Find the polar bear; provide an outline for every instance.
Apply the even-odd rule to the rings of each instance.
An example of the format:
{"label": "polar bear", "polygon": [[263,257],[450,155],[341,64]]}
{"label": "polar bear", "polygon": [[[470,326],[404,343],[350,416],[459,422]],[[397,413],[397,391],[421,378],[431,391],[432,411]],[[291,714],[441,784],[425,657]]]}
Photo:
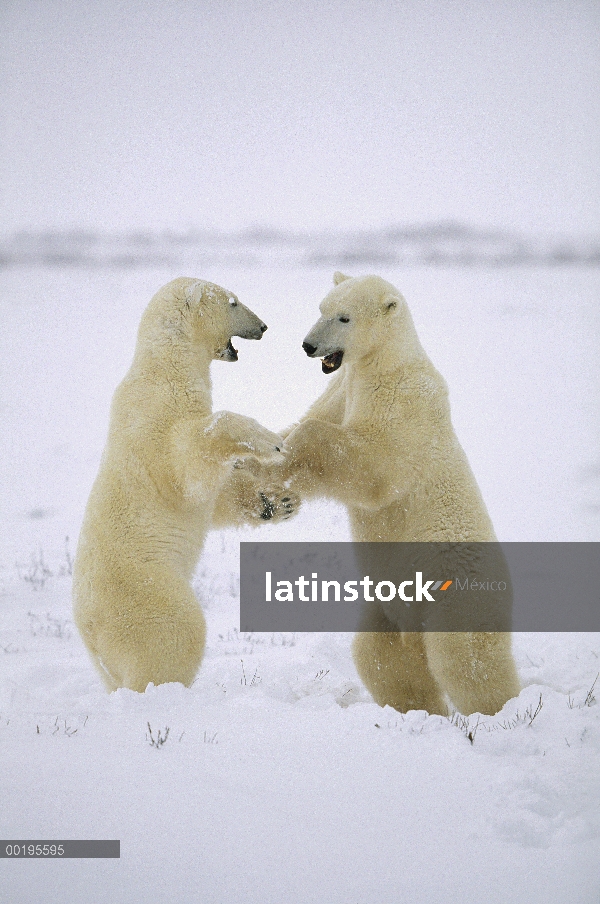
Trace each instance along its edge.
{"label": "polar bear", "polygon": [[[189,583],[212,521],[216,498],[234,472],[250,457],[265,463],[281,460],[282,439],[251,418],[225,411],[212,414],[210,368],[211,360],[236,361],[231,336],[260,340],[267,326],[231,293],[213,283],[180,277],[157,291],[142,317],[132,366],[113,396],[108,439],[87,506],[74,563],[73,590],[75,623],[109,691],[123,686],[142,693],[149,683],[181,682],[190,686],[201,662],[205,643],[205,619]],[[287,517],[292,506],[289,493],[266,497],[247,484],[242,499],[229,491],[230,523]],[[218,519],[221,527],[227,519],[223,505]]]}
{"label": "polar bear", "polygon": [[[496,540],[492,524],[468,461],[453,431],[446,383],[430,362],[418,338],[406,302],[396,287],[376,276],[352,278],[336,272],[333,289],[320,304],[321,317],[306,336],[302,346],[308,356],[322,358],[322,371],[336,376],[298,424],[284,432],[287,461],[281,479],[302,498],[328,496],[347,506],[354,541],[483,542]],[[447,714],[446,694],[461,713],[495,713],[520,690],[508,633],[401,633],[375,600],[353,642],[353,657],[360,675],[376,702],[399,710],[420,709]]]}

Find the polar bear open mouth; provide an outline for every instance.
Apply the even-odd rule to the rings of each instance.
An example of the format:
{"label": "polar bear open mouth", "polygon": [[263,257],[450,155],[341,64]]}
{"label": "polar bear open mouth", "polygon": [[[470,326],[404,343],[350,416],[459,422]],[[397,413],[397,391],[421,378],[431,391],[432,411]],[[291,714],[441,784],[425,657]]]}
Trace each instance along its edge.
{"label": "polar bear open mouth", "polygon": [[326,356],[322,360],[322,371],[327,374],[334,372],[341,366],[344,353],[343,350],[338,350]]}
{"label": "polar bear open mouth", "polygon": [[227,344],[220,354],[219,357],[223,360],[231,362],[238,360],[238,352],[232,344],[231,339],[229,339]]}

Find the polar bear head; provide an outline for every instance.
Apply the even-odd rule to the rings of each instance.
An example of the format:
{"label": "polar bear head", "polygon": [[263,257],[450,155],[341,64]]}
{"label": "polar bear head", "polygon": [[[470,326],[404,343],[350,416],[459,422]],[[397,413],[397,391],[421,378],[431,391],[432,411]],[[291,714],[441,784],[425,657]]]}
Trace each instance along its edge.
{"label": "polar bear head", "polygon": [[320,306],[321,316],[303,341],[303,348],[308,356],[322,358],[322,369],[327,375],[337,370],[343,362],[352,363],[370,356],[384,346],[389,349],[390,336],[414,335],[414,329],[406,303],[402,295],[394,286],[377,276],[351,278],[337,271],[334,275],[335,288],[325,297]]}
{"label": "polar bear head", "polygon": [[161,288],[152,299],[142,318],[139,335],[142,344],[152,344],[156,350],[176,344],[200,347],[212,360],[237,361],[238,354],[231,341],[234,336],[249,339],[260,339],[268,327],[252,311],[241,303],[235,294],[211,282],[190,278],[177,278]]}
{"label": "polar bear head", "polygon": [[225,361],[238,361],[238,354],[231,341],[234,336],[247,339],[260,339],[268,327],[252,311],[241,303],[235,294],[215,284],[208,282],[195,280],[185,289],[185,309],[191,319],[192,332],[195,341],[203,343],[209,334],[213,338],[214,350],[213,358]]}

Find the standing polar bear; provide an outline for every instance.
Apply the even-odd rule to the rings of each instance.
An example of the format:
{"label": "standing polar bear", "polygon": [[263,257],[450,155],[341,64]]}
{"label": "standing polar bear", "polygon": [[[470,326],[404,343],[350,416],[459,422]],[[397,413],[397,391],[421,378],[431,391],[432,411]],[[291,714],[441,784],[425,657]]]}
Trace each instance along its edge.
{"label": "standing polar bear", "polygon": [[[406,302],[396,288],[379,277],[350,278],[336,272],[333,289],[320,304],[321,316],[302,344],[308,356],[321,358],[324,373],[335,374],[328,388],[287,436],[284,446],[287,458],[282,477],[289,488],[304,498],[328,496],[347,506],[354,541],[475,543],[497,540],[473,473],[451,425],[447,386],[420,345]],[[495,713],[520,690],[508,633],[402,633],[375,600],[364,619],[365,631],[356,635],[352,653],[359,673],[376,702],[401,710],[424,709],[431,713],[447,713],[445,694],[462,713]]]}
{"label": "standing polar bear", "polygon": [[167,284],[154,296],[141,319],[133,365],[113,396],[108,440],[87,506],[74,565],[74,617],[81,635],[109,691],[123,686],[142,693],[149,683],[181,682],[190,686],[201,662],[205,643],[205,619],[189,584],[208,530],[214,523],[216,499],[221,491],[230,508],[220,504],[219,526],[289,516],[292,505],[291,495],[257,493],[250,481],[236,483],[234,491],[226,487],[234,466],[242,467],[248,456],[265,463],[281,460],[281,438],[250,418],[224,411],[212,413],[210,369],[211,360],[236,361],[237,355],[230,338],[260,339],[267,326],[231,293],[212,283],[181,277]]}

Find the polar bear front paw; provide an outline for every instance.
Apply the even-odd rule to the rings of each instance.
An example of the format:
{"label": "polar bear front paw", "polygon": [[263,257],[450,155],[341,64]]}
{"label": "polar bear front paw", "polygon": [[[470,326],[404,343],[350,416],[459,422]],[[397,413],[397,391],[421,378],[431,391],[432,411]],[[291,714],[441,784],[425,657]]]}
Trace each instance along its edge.
{"label": "polar bear front paw", "polygon": [[301,501],[299,497],[284,488],[275,490],[271,489],[265,490],[258,493],[259,504],[256,510],[258,516],[257,520],[262,521],[271,521],[275,523],[286,520],[294,516],[297,512],[300,506]]}
{"label": "polar bear front paw", "polygon": [[283,441],[277,434],[272,433],[264,428],[260,428],[250,434],[235,439],[234,453],[236,457],[234,466],[239,467],[240,463],[249,458],[264,463],[280,463],[285,459],[282,453]]}
{"label": "polar bear front paw", "polygon": [[238,461],[253,458],[266,463],[279,463],[283,461],[282,449],[283,441],[280,436],[267,429],[252,418],[226,411],[214,414],[209,425],[205,430],[205,434],[211,434],[222,446],[229,458],[235,462],[235,466],[239,466]]}

